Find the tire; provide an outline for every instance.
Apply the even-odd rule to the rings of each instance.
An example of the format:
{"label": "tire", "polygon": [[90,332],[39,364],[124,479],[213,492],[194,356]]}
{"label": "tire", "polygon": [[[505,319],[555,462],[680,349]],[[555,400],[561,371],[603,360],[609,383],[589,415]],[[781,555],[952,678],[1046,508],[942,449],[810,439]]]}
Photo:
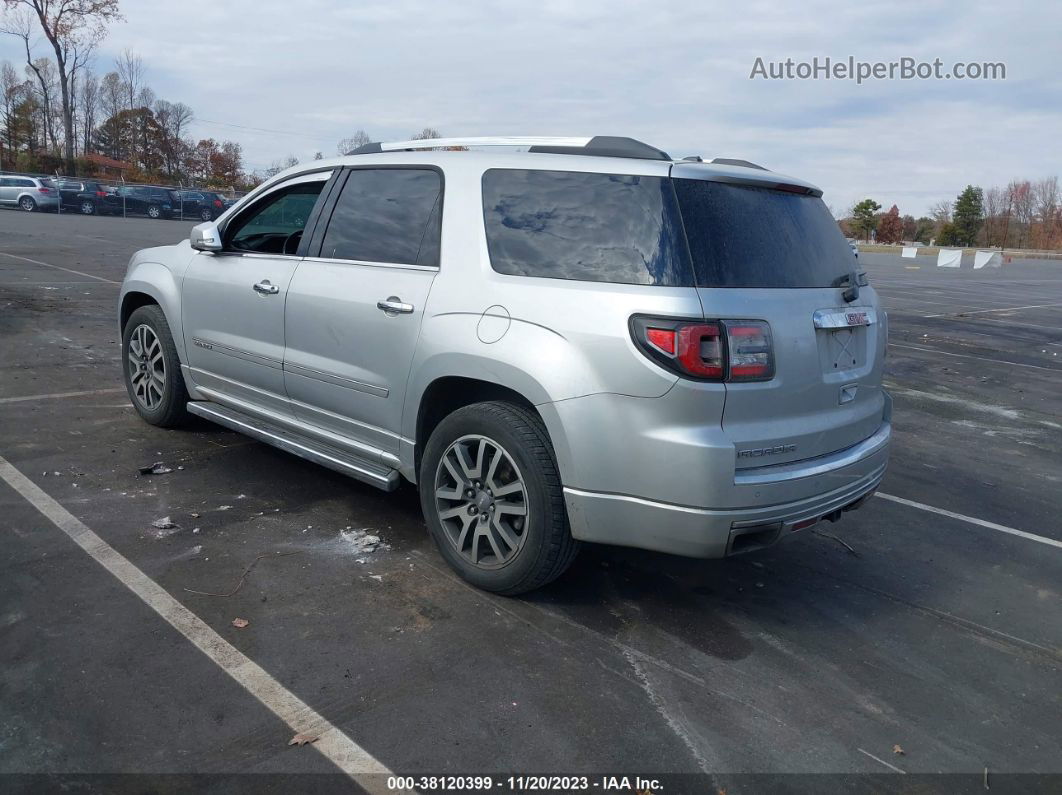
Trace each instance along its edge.
{"label": "tire", "polygon": [[203,209],[200,213],[200,217],[203,222],[208,222],[213,220],[213,215],[209,209]]}
{"label": "tire", "polygon": [[[561,483],[550,438],[539,417],[529,410],[509,402],[493,401],[467,405],[444,418],[430,436],[422,458],[419,474],[421,504],[428,528],[446,562],[464,579],[480,589],[504,595],[514,595],[537,589],[559,577],[572,563],[580,545],[571,537]],[[466,464],[458,467],[463,452]],[[503,457],[494,461],[499,449]]]}
{"label": "tire", "polygon": [[180,368],[180,360],[165,316],[158,305],[150,304],[138,308],[130,316],[123,330],[122,343],[123,374],[130,400],[141,417],[150,424],[166,428],[179,426],[187,420],[186,404],[189,398]]}
{"label": "tire", "polygon": [[158,220],[162,218],[162,213],[161,208],[155,205],[148,205],[146,213],[150,218]]}
{"label": "tire", "polygon": [[37,205],[34,199],[29,196],[23,196],[19,201],[19,207],[26,212],[32,212],[37,210]]}
{"label": "tire", "polygon": [[81,214],[86,215],[94,215],[96,212],[96,207],[94,203],[86,200],[81,202],[79,207]]}

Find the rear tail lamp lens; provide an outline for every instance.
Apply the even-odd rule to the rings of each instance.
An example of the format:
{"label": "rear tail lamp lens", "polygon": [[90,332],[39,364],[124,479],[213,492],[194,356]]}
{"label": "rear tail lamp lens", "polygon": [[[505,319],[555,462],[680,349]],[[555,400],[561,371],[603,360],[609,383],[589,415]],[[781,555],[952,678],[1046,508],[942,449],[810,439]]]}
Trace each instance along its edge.
{"label": "rear tail lamp lens", "polygon": [[759,381],[772,379],[774,372],[773,349],[769,325],[762,321],[733,320],[693,321],[641,316],[633,316],[630,322],[632,336],[638,348],[651,359],[684,377],[705,381]]}
{"label": "rear tail lamp lens", "polygon": [[769,325],[762,321],[724,321],[727,335],[729,381],[756,381],[769,380],[773,375],[774,368],[772,340]]}

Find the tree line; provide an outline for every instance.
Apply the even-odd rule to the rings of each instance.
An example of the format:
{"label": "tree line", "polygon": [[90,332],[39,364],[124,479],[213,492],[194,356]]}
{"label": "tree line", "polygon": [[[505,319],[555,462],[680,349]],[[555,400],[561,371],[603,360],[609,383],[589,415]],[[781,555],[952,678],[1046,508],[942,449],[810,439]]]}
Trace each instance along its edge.
{"label": "tree line", "polygon": [[[146,82],[142,57],[128,50],[115,61],[113,69],[98,77],[92,68],[96,49],[105,36],[107,24],[122,19],[117,0],[1,0],[0,33],[18,38],[25,58],[20,68],[6,60],[0,64],[0,169],[34,173],[95,174],[100,166],[88,158],[98,154],[127,165],[120,168],[128,181],[187,183],[223,186],[242,186],[251,181],[244,173],[240,143],[193,138],[188,132],[195,113],[187,104],[160,99]],[[48,47],[37,46],[41,35]]]}
{"label": "tree line", "polygon": [[869,198],[856,203],[839,224],[846,236],[869,240],[872,233],[878,243],[918,242],[949,246],[974,246],[1049,250],[1062,248],[1062,197],[1057,176],[1038,180],[1016,179],[1004,187],[981,188],[969,185],[952,201],[943,200],[932,207],[928,216],[901,215],[895,203],[887,212],[880,212],[881,205]]}

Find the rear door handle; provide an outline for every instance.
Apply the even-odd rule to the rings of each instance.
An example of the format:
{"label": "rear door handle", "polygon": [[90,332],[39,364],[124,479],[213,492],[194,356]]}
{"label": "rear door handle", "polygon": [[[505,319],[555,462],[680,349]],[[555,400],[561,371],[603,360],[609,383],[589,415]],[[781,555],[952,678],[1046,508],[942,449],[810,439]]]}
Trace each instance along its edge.
{"label": "rear door handle", "polygon": [[383,311],[390,316],[401,314],[408,314],[414,312],[414,305],[402,302],[400,298],[396,296],[390,296],[387,300],[377,302],[377,308]]}
{"label": "rear door handle", "polygon": [[253,289],[261,294],[268,295],[273,295],[279,293],[280,289],[278,285],[274,285],[268,280],[264,280],[253,285]]}

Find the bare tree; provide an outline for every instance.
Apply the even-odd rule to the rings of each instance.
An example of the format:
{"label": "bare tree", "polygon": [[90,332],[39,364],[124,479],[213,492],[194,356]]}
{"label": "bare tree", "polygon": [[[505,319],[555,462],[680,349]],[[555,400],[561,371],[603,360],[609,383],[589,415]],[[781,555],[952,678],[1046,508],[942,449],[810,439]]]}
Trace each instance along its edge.
{"label": "bare tree", "polygon": [[1057,177],[1050,177],[1039,180],[1033,184],[1032,189],[1035,206],[1034,215],[1038,219],[1039,227],[1037,247],[1045,249],[1050,248],[1055,238],[1059,212],[1059,186]]}
{"label": "bare tree", "polygon": [[355,149],[371,142],[371,138],[363,129],[359,129],[354,132],[352,136],[340,140],[337,145],[337,154],[341,156],[349,153]]}
{"label": "bare tree", "polygon": [[117,72],[124,85],[127,98],[125,109],[134,111],[137,107],[137,98],[143,84],[143,76],[144,70],[142,58],[131,50],[127,49],[115,61]]}
{"label": "bare tree", "polygon": [[62,101],[62,112],[65,135],[65,154],[69,170],[73,168],[74,137],[73,126],[73,103],[71,93],[71,82],[78,70],[84,66],[88,57],[105,35],[105,27],[108,22],[121,19],[117,0],[2,0],[10,15],[35,16],[45,37],[51,45],[54,52]]}
{"label": "bare tree", "polygon": [[442,136],[440,132],[436,129],[431,127],[425,127],[418,133],[412,135],[410,140],[421,140],[441,138]]}
{"label": "bare tree", "polygon": [[100,104],[100,84],[96,76],[90,71],[85,71],[81,79],[78,103],[82,127],[82,152],[87,153],[92,150],[93,135],[96,124],[96,117]]}
{"label": "bare tree", "polygon": [[0,123],[3,127],[6,145],[9,155],[13,160],[15,147],[15,115],[16,107],[21,103],[25,90],[25,83],[20,78],[17,72],[9,62],[4,61],[0,70],[0,115]]}

